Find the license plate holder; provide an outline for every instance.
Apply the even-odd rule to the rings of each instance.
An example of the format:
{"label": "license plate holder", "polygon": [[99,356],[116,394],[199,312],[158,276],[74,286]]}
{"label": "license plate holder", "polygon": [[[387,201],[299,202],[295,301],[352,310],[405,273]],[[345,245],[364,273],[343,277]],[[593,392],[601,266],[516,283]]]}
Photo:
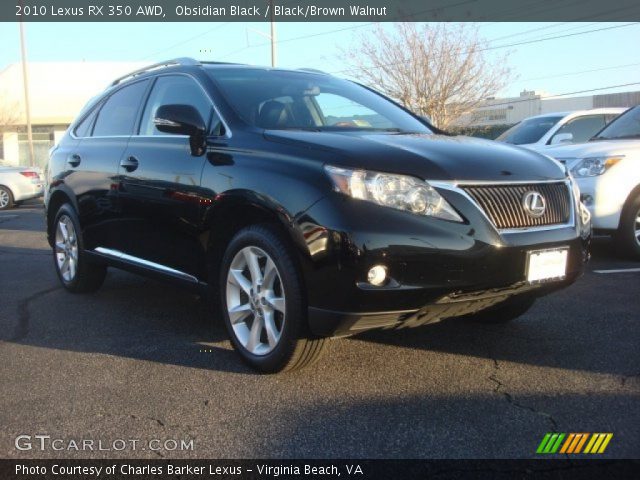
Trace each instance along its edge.
{"label": "license plate holder", "polygon": [[569,248],[565,247],[528,251],[525,272],[527,282],[531,284],[563,280],[566,276]]}

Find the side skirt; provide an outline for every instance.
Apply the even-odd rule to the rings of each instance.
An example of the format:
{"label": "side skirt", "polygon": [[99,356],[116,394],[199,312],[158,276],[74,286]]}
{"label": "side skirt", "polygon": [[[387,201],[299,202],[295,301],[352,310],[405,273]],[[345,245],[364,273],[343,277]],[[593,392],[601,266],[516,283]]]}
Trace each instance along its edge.
{"label": "side skirt", "polygon": [[144,276],[173,283],[177,285],[199,293],[203,293],[207,290],[208,284],[199,280],[194,276],[184,272],[144,259],[130,255],[120,251],[103,247],[98,247],[93,250],[86,250],[84,253],[93,261],[101,263]]}

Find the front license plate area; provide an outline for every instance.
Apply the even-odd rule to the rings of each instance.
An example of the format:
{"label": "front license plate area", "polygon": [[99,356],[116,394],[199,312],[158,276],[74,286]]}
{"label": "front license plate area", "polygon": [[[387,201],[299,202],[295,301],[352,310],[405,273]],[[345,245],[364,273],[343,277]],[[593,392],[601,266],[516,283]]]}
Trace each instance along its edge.
{"label": "front license plate area", "polygon": [[566,273],[569,248],[556,248],[554,249],[547,249],[543,250],[529,251],[527,255],[526,278],[529,283],[538,283],[565,279]]}

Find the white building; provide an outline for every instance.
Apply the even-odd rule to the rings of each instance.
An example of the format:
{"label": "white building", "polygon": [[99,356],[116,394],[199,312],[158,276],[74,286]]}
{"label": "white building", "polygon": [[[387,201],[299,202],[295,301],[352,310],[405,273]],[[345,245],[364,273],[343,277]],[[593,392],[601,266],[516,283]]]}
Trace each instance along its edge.
{"label": "white building", "polygon": [[[66,129],[87,101],[92,97],[104,90],[113,79],[145,65],[141,63],[88,62],[34,62],[28,64],[29,88],[34,149],[36,164],[43,167],[46,162],[48,150],[63,136]],[[0,71],[0,158],[9,164],[22,165],[29,165],[22,67],[20,63],[12,64]]]}
{"label": "white building", "polygon": [[462,126],[479,127],[498,125],[512,125],[531,116],[550,113],[608,107],[629,107],[640,104],[640,92],[629,92],[571,97],[544,98],[546,94],[533,91],[522,91],[519,97],[499,98],[490,98],[486,100],[485,105],[477,109],[473,114],[463,117],[457,123]]}

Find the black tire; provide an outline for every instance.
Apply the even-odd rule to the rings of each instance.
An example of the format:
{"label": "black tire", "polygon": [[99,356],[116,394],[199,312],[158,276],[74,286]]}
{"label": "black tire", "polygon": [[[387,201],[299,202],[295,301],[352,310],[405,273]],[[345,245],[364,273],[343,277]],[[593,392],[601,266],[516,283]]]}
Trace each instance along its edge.
{"label": "black tire", "polygon": [[9,209],[13,208],[14,204],[14,198],[11,190],[7,187],[0,185],[0,195],[5,199],[0,206],[0,211]]}
{"label": "black tire", "polygon": [[[308,327],[306,297],[302,277],[293,252],[287,241],[277,229],[267,224],[248,226],[236,234],[228,245],[221,263],[218,288],[221,310],[230,339],[235,349],[246,364],[263,373],[272,373],[295,370],[311,365],[319,358],[324,347],[326,339],[312,335]],[[227,303],[228,288],[239,288],[234,286],[226,287],[232,263],[242,251],[246,251],[248,246],[269,256],[260,258],[265,262],[270,258],[275,265],[277,278],[282,288],[282,298],[286,298],[279,339],[271,351],[264,354],[254,354],[246,348],[239,339],[232,325]],[[257,314],[253,309],[240,323],[254,323]],[[264,325],[260,329],[260,338],[267,334]],[[243,300],[238,302],[249,305],[249,301]],[[245,291],[244,296],[249,298]]]}
{"label": "black tire", "polygon": [[516,296],[489,308],[465,317],[475,322],[494,324],[502,324],[507,323],[523,315],[532,307],[535,302],[535,298],[526,296],[522,297]]}
{"label": "black tire", "polygon": [[[52,228],[52,234],[54,239],[53,254],[53,260],[57,275],[66,290],[72,293],[90,293],[95,291],[100,288],[105,279],[107,269],[105,265],[95,263],[90,260],[85,253],[80,227],[77,215],[71,205],[67,204],[63,204],[59,209],[56,214]],[[72,223],[76,239],[77,261],[74,275],[69,278],[65,278],[58,260],[58,251],[56,246],[58,225],[63,220],[67,219]]]}
{"label": "black tire", "polygon": [[640,239],[636,235],[636,231],[640,229],[640,195],[637,195],[628,202],[622,212],[619,228],[615,236],[614,241],[619,244],[623,253],[628,256],[636,260],[640,260]]}

